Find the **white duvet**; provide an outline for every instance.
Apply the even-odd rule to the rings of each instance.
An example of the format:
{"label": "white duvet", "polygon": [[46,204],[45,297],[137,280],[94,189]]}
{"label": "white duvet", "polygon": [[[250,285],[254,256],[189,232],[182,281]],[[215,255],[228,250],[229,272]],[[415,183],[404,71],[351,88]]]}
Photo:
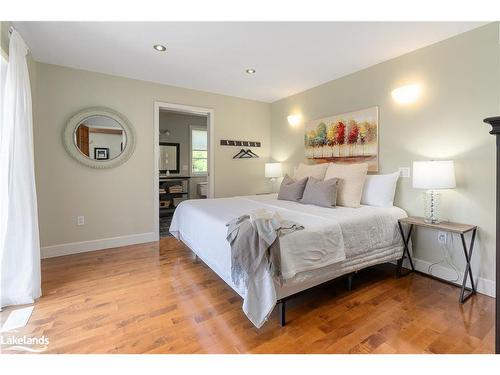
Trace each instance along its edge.
{"label": "white duvet", "polygon": [[265,271],[259,274],[248,289],[240,285],[234,285],[230,280],[231,261],[231,248],[226,239],[226,223],[235,218],[254,210],[264,208],[278,213],[281,217],[295,222],[304,226],[304,230],[294,232],[280,238],[281,268],[285,282],[300,273],[319,269],[374,250],[391,246],[401,241],[397,228],[397,219],[405,217],[407,213],[396,207],[385,208],[366,206],[355,208],[326,208],[287,201],[277,200],[276,194],[266,195],[183,201],[176,210],[170,228],[170,232],[189,246],[200,258],[244,298],[243,310],[254,324],[259,327],[264,323],[276,303],[276,293],[274,284]]}

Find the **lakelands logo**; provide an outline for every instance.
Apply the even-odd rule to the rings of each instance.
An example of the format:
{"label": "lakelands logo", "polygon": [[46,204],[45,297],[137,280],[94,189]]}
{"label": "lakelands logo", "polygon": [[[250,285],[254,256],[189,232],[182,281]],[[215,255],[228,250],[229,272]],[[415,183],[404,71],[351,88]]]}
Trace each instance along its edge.
{"label": "lakelands logo", "polygon": [[49,344],[49,338],[45,336],[34,337],[32,336],[10,336],[6,337],[0,334],[0,351],[25,351],[33,353],[37,353],[41,352],[45,350]]}

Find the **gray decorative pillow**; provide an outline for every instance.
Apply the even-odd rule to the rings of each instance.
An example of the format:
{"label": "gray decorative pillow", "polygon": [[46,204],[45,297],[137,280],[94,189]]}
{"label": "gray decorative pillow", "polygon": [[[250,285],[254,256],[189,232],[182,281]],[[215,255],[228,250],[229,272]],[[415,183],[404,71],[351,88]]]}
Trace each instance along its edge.
{"label": "gray decorative pillow", "polygon": [[303,196],[300,202],[306,204],[311,204],[324,207],[335,207],[337,198],[337,185],[339,180],[337,178],[333,178],[326,180],[318,180],[313,177],[309,177],[304,191]]}
{"label": "gray decorative pillow", "polygon": [[308,180],[307,177],[300,180],[296,181],[287,175],[286,175],[281,183],[280,190],[278,194],[278,199],[281,200],[298,201],[302,198],[305,187]]}

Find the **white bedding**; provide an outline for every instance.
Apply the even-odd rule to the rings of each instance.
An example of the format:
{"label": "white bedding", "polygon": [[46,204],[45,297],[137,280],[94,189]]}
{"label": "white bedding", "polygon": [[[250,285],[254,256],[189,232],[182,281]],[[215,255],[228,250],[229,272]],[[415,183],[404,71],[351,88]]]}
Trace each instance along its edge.
{"label": "white bedding", "polygon": [[[176,210],[170,228],[170,232],[185,243],[211,268],[227,283],[244,298],[247,291],[241,286],[235,286],[231,281],[230,246],[226,239],[226,223],[235,218],[260,208],[275,211],[283,218],[294,221],[304,226],[304,230],[292,233],[280,238],[282,272],[284,279],[297,284],[298,280],[307,284],[307,279],[315,277],[315,273],[346,260],[362,257],[377,250],[402,248],[401,238],[397,229],[397,219],[405,217],[406,213],[402,209],[395,207],[386,208],[366,206],[358,208],[326,208],[287,201],[277,200],[277,194],[266,195],[183,201]],[[267,317],[270,304],[274,305],[278,294],[268,280],[260,280],[259,287],[267,306],[265,312],[257,311]],[[244,306],[244,310],[255,325],[260,326],[250,315],[258,306]]]}

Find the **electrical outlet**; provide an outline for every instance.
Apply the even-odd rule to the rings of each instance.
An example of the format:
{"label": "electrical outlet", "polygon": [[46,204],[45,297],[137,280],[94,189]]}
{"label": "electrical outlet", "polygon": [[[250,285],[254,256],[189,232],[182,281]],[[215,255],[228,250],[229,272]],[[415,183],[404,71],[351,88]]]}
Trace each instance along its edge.
{"label": "electrical outlet", "polygon": [[438,234],[438,242],[441,244],[446,244],[447,242],[448,233],[447,232],[439,231]]}
{"label": "electrical outlet", "polygon": [[410,168],[408,167],[400,167],[399,169],[400,177],[405,178],[409,178],[410,176]]}
{"label": "electrical outlet", "polygon": [[80,226],[84,225],[85,223],[85,217],[83,216],[78,216],[77,219],[77,225]]}

